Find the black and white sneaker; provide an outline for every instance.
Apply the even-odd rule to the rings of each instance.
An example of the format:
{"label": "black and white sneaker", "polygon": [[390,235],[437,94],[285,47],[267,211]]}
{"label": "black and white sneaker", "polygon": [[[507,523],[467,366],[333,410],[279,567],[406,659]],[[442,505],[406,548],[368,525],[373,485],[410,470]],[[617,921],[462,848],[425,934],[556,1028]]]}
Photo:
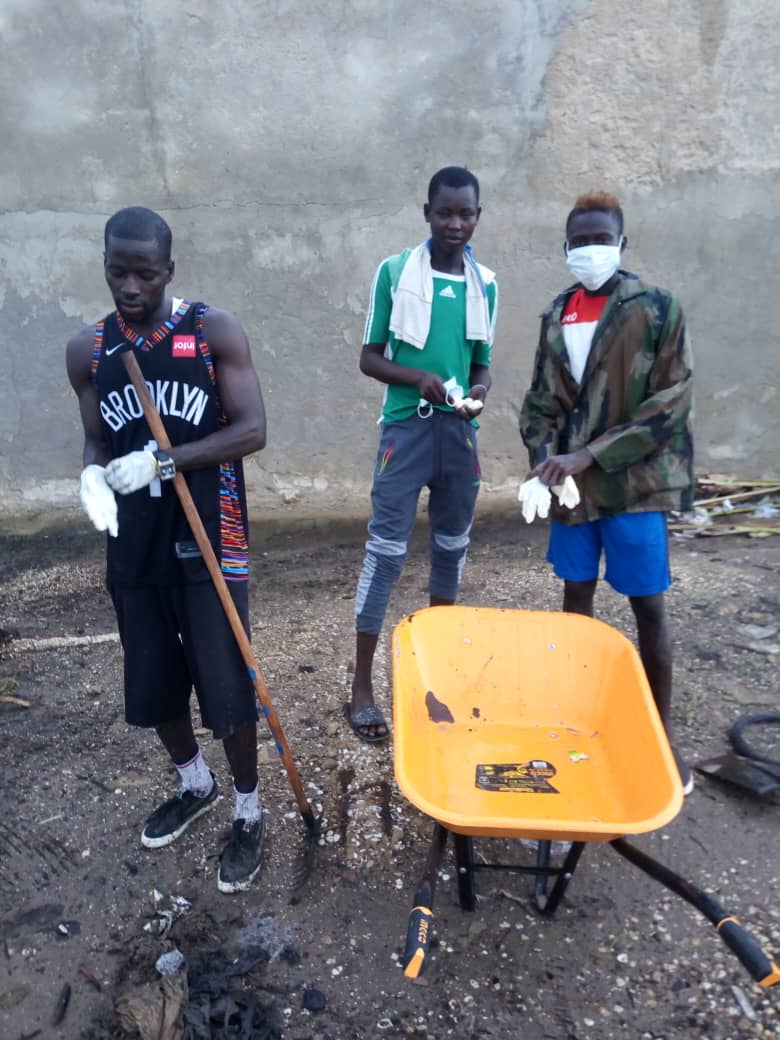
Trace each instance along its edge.
{"label": "black and white sneaker", "polygon": [[206,796],[200,796],[189,790],[181,788],[175,796],[158,807],[147,819],[141,837],[142,844],[148,848],[159,848],[170,844],[184,832],[192,822],[205,813],[214,805],[219,796],[216,780],[212,774],[212,787]]}
{"label": "black and white sneaker", "polygon": [[266,814],[263,810],[259,819],[250,822],[240,819],[234,821],[232,834],[230,840],[221,853],[217,882],[219,891],[226,893],[234,893],[248,888],[260,869],[266,832]]}

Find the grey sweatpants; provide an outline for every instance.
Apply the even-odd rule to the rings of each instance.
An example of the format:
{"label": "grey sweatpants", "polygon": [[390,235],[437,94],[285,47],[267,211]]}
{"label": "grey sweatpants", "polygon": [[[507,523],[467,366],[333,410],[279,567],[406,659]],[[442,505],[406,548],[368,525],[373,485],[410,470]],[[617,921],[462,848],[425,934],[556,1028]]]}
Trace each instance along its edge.
{"label": "grey sweatpants", "polygon": [[480,479],[476,429],[454,414],[435,409],[428,418],[416,416],[384,425],[377,454],[371,494],[372,509],[364,562],[358,584],[355,607],[357,632],[379,634],[391,593],[401,573],[415,520],[419,495],[423,487],[429,487],[430,553],[430,596],[455,600],[464,566]]}

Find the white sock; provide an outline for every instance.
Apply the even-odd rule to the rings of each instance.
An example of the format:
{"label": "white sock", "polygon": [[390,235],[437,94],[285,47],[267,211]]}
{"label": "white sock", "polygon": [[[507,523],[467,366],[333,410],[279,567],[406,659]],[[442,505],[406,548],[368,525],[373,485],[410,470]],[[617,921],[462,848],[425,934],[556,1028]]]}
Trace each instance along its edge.
{"label": "white sock", "polygon": [[259,803],[258,788],[258,784],[251,792],[245,793],[239,792],[234,785],[235,801],[234,820],[241,819],[248,823],[252,823],[260,818],[261,812]]}
{"label": "white sock", "polygon": [[179,773],[183,788],[190,791],[199,797],[204,797],[209,794],[212,789],[214,781],[199,748],[194,757],[183,764],[176,764],[176,768]]}

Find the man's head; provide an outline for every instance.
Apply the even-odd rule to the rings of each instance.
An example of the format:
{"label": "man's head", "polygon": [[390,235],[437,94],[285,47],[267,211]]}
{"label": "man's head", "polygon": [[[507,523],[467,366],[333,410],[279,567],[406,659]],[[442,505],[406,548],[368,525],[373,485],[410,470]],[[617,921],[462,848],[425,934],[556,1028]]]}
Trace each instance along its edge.
{"label": "man's head", "polygon": [[579,196],[567,218],[566,225],[566,245],[569,250],[591,245],[621,245],[624,249],[626,241],[623,235],[623,213],[618,200],[615,196],[604,192],[591,192]]}
{"label": "man's head", "polygon": [[124,319],[134,325],[142,325],[155,317],[164,299],[166,287],[173,278],[174,264],[171,258],[172,234],[169,226],[159,214],[142,207],[129,207],[114,214],[106,223],[104,237],[104,269],[106,280],[118,310]]}
{"label": "man's head", "polygon": [[451,166],[439,170],[430,180],[428,191],[428,201],[424,206],[424,216],[431,228],[431,236],[435,244],[445,253],[453,253],[461,249],[469,242],[477,225],[481,211],[479,203],[479,182],[474,174],[463,167]]}

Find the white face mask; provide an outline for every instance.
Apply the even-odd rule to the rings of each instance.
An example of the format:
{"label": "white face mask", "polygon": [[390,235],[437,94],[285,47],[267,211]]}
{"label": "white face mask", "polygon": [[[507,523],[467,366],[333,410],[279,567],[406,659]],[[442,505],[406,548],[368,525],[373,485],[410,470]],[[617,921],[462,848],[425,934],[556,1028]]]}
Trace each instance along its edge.
{"label": "white face mask", "polygon": [[590,291],[595,291],[607,282],[619,268],[621,249],[620,245],[590,245],[566,250],[566,261],[572,275]]}

